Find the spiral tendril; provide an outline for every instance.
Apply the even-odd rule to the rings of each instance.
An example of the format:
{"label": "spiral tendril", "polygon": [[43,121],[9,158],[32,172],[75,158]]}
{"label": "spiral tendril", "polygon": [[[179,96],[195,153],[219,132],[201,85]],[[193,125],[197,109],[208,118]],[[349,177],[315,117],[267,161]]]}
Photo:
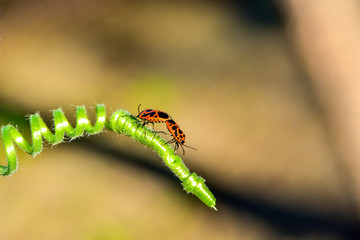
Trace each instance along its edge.
{"label": "spiral tendril", "polygon": [[32,140],[32,146],[15,127],[9,124],[1,128],[1,133],[8,165],[6,166],[0,166],[0,175],[8,176],[12,174],[17,170],[18,162],[15,150],[15,144],[29,154],[35,156],[42,151],[42,142],[43,138],[50,143],[54,145],[58,144],[64,141],[65,135],[71,140],[83,136],[85,132],[90,135],[100,133],[105,127],[115,132],[128,136],[154,150],[163,160],[170,169],[181,181],[185,191],[193,194],[208,206],[215,210],[216,199],[205,184],[205,180],[195,173],[191,173],[185,165],[180,157],[176,155],[173,149],[166,141],[151,130],[143,125],[133,116],[125,110],[119,110],[113,113],[109,120],[106,117],[106,107],[102,104],[96,105],[96,122],[92,126],[87,116],[86,110],[84,106],[78,106],[76,112],[76,126],[73,128],[60,108],[53,111],[54,129],[54,133],[50,131],[39,114],[37,113],[30,116],[30,125]]}

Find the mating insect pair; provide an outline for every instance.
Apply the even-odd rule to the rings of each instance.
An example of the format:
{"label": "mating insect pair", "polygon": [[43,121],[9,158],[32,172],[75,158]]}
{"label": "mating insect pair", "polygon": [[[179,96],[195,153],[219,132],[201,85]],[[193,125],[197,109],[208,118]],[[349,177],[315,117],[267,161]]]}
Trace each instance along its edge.
{"label": "mating insect pair", "polygon": [[184,150],[183,146],[196,150],[196,149],[191,147],[184,144],[185,142],[185,135],[182,131],[177,123],[166,113],[162,111],[149,109],[146,109],[140,112],[140,109],[141,103],[138,107],[138,115],[137,117],[141,119],[143,122],[143,126],[150,123],[154,126],[154,123],[160,123],[165,122],[168,130],[172,135],[173,137],[174,138],[166,143],[175,143],[175,150],[177,150],[179,146],[183,149],[183,154],[185,154],[185,150]]}

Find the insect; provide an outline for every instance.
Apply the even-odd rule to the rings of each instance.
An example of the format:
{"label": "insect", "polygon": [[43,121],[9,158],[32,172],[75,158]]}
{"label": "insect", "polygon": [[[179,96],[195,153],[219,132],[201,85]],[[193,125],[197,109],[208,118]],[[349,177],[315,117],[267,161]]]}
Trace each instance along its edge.
{"label": "insect", "polygon": [[167,142],[168,143],[175,143],[175,149],[176,151],[179,147],[179,146],[181,147],[183,151],[183,155],[185,154],[185,150],[184,150],[183,146],[190,148],[197,151],[196,149],[191,147],[184,144],[185,142],[185,135],[178,125],[174,120],[170,119],[166,121],[166,124],[167,128],[172,135],[173,135],[173,139]]}
{"label": "insect", "polygon": [[162,111],[149,109],[146,109],[140,112],[140,109],[141,103],[138,107],[138,114],[137,118],[140,118],[143,122],[142,126],[146,125],[150,123],[154,126],[154,123],[157,123],[166,122],[166,121],[171,119],[171,117],[166,113]]}

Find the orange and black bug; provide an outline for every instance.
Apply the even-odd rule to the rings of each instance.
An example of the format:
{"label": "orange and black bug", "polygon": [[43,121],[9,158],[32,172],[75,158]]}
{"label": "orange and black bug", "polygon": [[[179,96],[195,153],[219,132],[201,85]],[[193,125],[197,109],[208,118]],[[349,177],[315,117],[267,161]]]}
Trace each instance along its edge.
{"label": "orange and black bug", "polygon": [[171,117],[166,113],[162,111],[149,109],[146,109],[140,112],[140,108],[141,104],[138,107],[138,113],[139,113],[137,117],[140,118],[143,122],[143,126],[150,123],[154,126],[154,123],[159,123],[164,122],[171,119]]}
{"label": "orange and black bug", "polygon": [[184,144],[185,142],[185,135],[182,131],[177,123],[171,119],[170,119],[166,121],[166,125],[169,131],[173,136],[174,138],[166,143],[175,143],[175,149],[176,151],[179,147],[180,146],[182,148],[183,152],[183,154],[185,154],[185,150],[184,150],[183,146],[196,150],[196,149],[191,147]]}

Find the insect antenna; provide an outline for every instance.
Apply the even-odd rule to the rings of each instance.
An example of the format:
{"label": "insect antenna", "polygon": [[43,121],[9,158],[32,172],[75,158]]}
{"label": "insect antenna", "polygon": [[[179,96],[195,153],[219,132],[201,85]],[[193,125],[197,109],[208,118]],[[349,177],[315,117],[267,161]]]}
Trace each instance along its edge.
{"label": "insect antenna", "polygon": [[185,151],[183,147],[184,146],[188,148],[192,149],[196,151],[198,151],[198,150],[194,148],[184,144],[181,144],[177,143],[175,149],[176,150],[177,150],[179,145],[180,145],[183,151],[183,155],[185,155]]}
{"label": "insect antenna", "polygon": [[198,150],[194,148],[184,144],[183,146],[187,147],[188,148],[192,149],[196,151],[198,151]]}
{"label": "insect antenna", "polygon": [[138,115],[140,115],[140,106],[143,104],[139,104],[138,107]]}

